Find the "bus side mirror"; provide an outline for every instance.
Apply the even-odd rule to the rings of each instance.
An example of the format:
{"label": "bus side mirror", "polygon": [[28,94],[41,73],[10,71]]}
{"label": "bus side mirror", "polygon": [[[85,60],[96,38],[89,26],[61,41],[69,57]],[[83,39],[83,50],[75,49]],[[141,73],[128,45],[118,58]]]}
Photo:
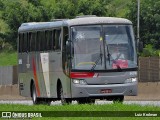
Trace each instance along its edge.
{"label": "bus side mirror", "polygon": [[143,52],[143,42],[139,42],[138,45],[138,52]]}

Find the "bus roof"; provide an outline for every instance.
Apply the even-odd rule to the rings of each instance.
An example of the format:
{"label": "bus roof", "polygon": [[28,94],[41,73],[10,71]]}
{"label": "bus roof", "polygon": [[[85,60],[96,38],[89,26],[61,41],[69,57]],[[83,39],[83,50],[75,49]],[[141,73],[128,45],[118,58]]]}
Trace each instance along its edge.
{"label": "bus roof", "polygon": [[132,22],[128,20],[123,18],[109,17],[83,17],[85,18],[81,17],[83,18],[78,18],[69,20],[67,21],[68,25],[72,26],[77,25],[81,25],[96,24],[132,24]]}
{"label": "bus roof", "polygon": [[128,20],[123,18],[109,17],[98,17],[92,16],[94,17],[86,17],[71,19],[64,20],[60,21],[46,22],[36,22],[28,23],[24,23],[19,27],[18,32],[22,32],[31,31],[37,30],[50,29],[63,26],[68,26],[85,25],[89,25],[93,24],[91,25],[100,24],[132,24],[132,22]]}

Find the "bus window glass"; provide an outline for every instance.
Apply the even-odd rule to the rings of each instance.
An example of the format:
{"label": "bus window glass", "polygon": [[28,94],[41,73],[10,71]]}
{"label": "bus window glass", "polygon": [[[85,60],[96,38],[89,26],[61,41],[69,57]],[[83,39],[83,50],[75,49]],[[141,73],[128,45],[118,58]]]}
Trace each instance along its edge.
{"label": "bus window glass", "polygon": [[109,25],[99,26],[93,25],[91,26],[78,26],[72,27],[72,39],[73,43],[72,52],[72,69],[80,69],[84,70],[93,69],[97,70],[108,69],[121,69],[132,68],[137,66],[136,57],[136,51],[134,45],[135,45],[133,35],[132,25]]}
{"label": "bus window glass", "polygon": [[110,61],[106,62],[108,69],[113,69],[122,68],[120,69],[125,68],[136,67],[136,59],[134,45],[133,40],[134,42],[133,34],[131,26],[127,25],[106,25],[104,26],[105,40],[105,44],[106,50],[108,46],[107,54],[110,54],[109,58],[106,58]]}
{"label": "bus window glass", "polygon": [[22,52],[27,52],[28,46],[27,42],[28,40],[28,33],[25,33],[24,35],[24,39],[22,43],[23,45],[22,44],[23,48],[22,46]]}
{"label": "bus window glass", "polygon": [[55,50],[55,30],[52,30],[52,39],[51,37],[52,41],[51,42],[52,50]]}
{"label": "bus window glass", "polygon": [[44,31],[40,31],[40,36],[39,41],[40,39],[39,44],[39,46],[40,48],[39,47],[40,51],[44,51],[46,48],[45,33]]}
{"label": "bus window glass", "polygon": [[39,51],[40,49],[40,32],[38,30],[36,40],[36,51]]}
{"label": "bus window glass", "polygon": [[55,32],[55,50],[61,50],[61,30],[60,29],[56,29]]}
{"label": "bus window glass", "polygon": [[23,52],[22,51],[23,43],[23,33],[19,34],[19,47],[18,45],[19,49],[19,53]]}
{"label": "bus window glass", "polygon": [[22,37],[21,39],[21,34],[19,34],[18,41],[18,50],[19,54],[21,51],[21,47],[20,44],[21,46],[21,41]]}
{"label": "bus window glass", "polygon": [[52,44],[52,31],[47,31],[45,32],[46,40],[46,50],[51,50]]}
{"label": "bus window glass", "polygon": [[35,51],[36,49],[35,50],[36,46],[36,33],[32,32],[34,33],[31,33],[30,42],[31,40],[31,52]]}
{"label": "bus window glass", "polygon": [[104,62],[103,43],[101,31],[101,27],[100,25],[96,25],[94,26],[80,26],[72,27],[72,39],[74,47],[72,48],[73,54],[74,58],[73,56],[72,65],[73,69],[91,69],[96,63],[97,65],[96,69],[100,70],[104,69]]}

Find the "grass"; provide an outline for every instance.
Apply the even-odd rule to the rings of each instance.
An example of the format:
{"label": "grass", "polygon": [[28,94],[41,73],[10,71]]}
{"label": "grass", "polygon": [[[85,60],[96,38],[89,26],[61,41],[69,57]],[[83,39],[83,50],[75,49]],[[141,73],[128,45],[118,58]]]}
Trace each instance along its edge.
{"label": "grass", "polygon": [[15,51],[11,52],[0,52],[0,66],[6,66],[13,65],[17,65],[17,52]]}
{"label": "grass", "polygon": [[49,106],[45,105],[27,105],[11,104],[0,104],[0,111],[8,110],[13,111],[47,111],[45,110],[50,111],[160,111],[160,107],[156,106],[146,105],[148,106],[143,106],[135,104],[128,105],[126,104],[117,103],[115,104],[111,104],[95,105],[84,104],[80,105],[76,104],[70,105],[53,105]]}
{"label": "grass", "polygon": [[[103,119],[118,119],[116,118],[123,119],[130,119],[137,120],[146,119],[150,119],[151,117],[130,117],[130,115],[133,116],[135,115],[135,111],[142,113],[147,112],[145,113],[149,113],[147,111],[151,112],[155,112],[154,115],[157,110],[157,114],[160,110],[160,107],[152,106],[142,106],[134,104],[130,105],[121,104],[119,103],[115,103],[117,104],[112,104],[94,105],[87,105],[89,104],[80,105],[76,104],[72,105],[56,105],[52,106],[42,105],[34,105],[30,106],[26,105],[6,104],[0,104],[0,111],[21,111],[19,112],[27,111],[38,112],[38,111],[42,113],[42,116],[48,116],[47,114],[52,117],[42,117],[41,119],[46,120],[51,119],[70,119],[81,120],[86,119],[90,120]],[[98,110],[101,114],[102,111],[104,113],[103,116],[106,112],[106,114],[110,111],[114,111],[116,112],[116,114],[123,114],[126,116],[122,117],[115,117],[111,115],[113,117],[103,117],[99,115]],[[76,118],[76,115],[73,117],[63,117],[64,114],[66,116],[67,114],[78,114]],[[58,114],[59,115],[63,115],[60,117],[53,117],[54,116]],[[154,119],[160,119],[157,117],[152,117],[153,120]],[[94,114],[90,112],[92,111],[96,111]],[[45,111],[49,111],[49,112],[44,113],[42,112]],[[134,111],[132,112],[126,112],[125,114],[125,111]],[[85,117],[89,115],[90,113],[90,116],[89,117]],[[98,117],[92,117],[96,115]],[[39,119],[41,118],[33,118],[35,119]],[[79,115],[82,116],[83,116],[83,117],[79,117]],[[114,113],[111,112],[111,114],[115,114]],[[121,110],[123,112],[121,113],[120,112]],[[84,115],[85,114],[87,115],[85,116],[82,115]],[[159,112],[158,116],[160,114]],[[86,111],[88,112],[83,112]],[[120,111],[118,112],[115,111]],[[75,112],[76,111],[78,112]],[[50,112],[50,115],[49,113]]]}

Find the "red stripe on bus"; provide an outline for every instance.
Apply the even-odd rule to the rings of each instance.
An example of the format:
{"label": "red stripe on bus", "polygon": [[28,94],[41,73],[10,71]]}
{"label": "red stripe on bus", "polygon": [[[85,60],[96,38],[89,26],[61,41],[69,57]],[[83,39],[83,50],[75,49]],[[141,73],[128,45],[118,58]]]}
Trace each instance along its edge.
{"label": "red stripe on bus", "polygon": [[38,96],[40,96],[40,91],[38,81],[36,70],[36,67],[35,62],[33,57],[32,62],[33,67],[34,79],[37,93]]}

